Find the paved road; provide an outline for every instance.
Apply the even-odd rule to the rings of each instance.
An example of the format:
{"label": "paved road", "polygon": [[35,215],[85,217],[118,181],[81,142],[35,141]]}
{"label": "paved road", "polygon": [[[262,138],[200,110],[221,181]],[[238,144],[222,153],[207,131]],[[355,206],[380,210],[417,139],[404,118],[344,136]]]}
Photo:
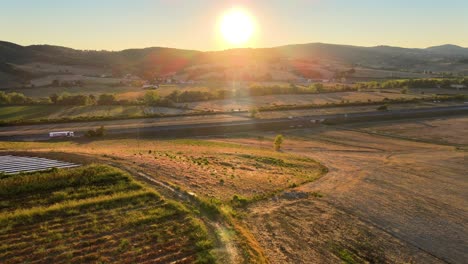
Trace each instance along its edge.
{"label": "paved road", "polygon": [[48,133],[52,131],[74,131],[76,136],[82,136],[88,129],[93,129],[102,125],[105,127],[109,134],[118,135],[124,134],[145,135],[175,136],[179,135],[190,136],[256,130],[271,130],[291,128],[306,127],[316,125],[319,121],[338,122],[377,121],[382,119],[399,119],[421,117],[428,117],[441,115],[464,114],[468,114],[468,104],[455,106],[409,109],[403,109],[387,111],[377,111],[342,114],[315,115],[290,118],[254,119],[245,116],[245,114],[226,114],[199,116],[164,118],[133,119],[121,120],[51,124],[46,124],[0,127],[0,140],[43,140],[48,138]]}

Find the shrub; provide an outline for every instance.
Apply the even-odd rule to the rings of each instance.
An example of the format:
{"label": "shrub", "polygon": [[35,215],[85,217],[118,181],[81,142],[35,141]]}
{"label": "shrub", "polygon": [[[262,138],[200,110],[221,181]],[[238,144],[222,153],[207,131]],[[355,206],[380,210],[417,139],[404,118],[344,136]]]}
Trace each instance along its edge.
{"label": "shrub", "polygon": [[387,111],[388,109],[388,105],[386,104],[384,105],[382,105],[378,107],[377,106],[377,110],[382,111]]}
{"label": "shrub", "polygon": [[277,152],[278,151],[281,149],[282,142],[283,144],[284,139],[283,135],[279,134],[281,135],[277,135],[274,140],[274,148]]}
{"label": "shrub", "polygon": [[248,204],[248,200],[246,198],[236,195],[234,195],[231,201],[231,204],[235,207],[246,207]]}
{"label": "shrub", "polygon": [[259,112],[257,108],[254,108],[250,110],[249,109],[250,117],[255,118],[257,117]]}
{"label": "shrub", "polygon": [[102,126],[98,128],[97,128],[94,130],[89,130],[86,132],[86,136],[89,137],[102,137],[106,135],[106,131],[104,127]]}
{"label": "shrub", "polygon": [[97,101],[99,105],[112,105],[116,104],[116,99],[115,95],[111,94],[101,94],[98,99],[98,101]]}

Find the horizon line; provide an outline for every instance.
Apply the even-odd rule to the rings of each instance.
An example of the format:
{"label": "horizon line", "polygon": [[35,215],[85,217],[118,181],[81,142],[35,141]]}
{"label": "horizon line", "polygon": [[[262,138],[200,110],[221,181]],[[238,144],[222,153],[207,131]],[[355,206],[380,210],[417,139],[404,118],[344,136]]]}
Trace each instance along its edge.
{"label": "horizon line", "polygon": [[67,48],[79,51],[90,51],[113,52],[120,52],[128,50],[150,49],[153,48],[162,48],[182,50],[190,51],[205,52],[213,52],[233,50],[252,49],[268,49],[279,48],[289,46],[295,46],[317,44],[331,45],[338,46],[359,47],[366,48],[387,47],[396,48],[411,49],[415,49],[424,50],[429,48],[445,46],[455,46],[461,48],[468,49],[468,48],[457,44],[447,43],[425,47],[424,48],[412,47],[395,46],[384,44],[377,45],[371,46],[364,46],[349,44],[336,43],[316,42],[295,43],[289,44],[271,46],[261,47],[235,47],[223,49],[215,50],[205,50],[185,48],[179,48],[163,46],[152,46],[132,48],[128,48],[116,50],[104,49],[85,49],[75,48],[68,46],[64,46],[52,44],[43,43],[26,45],[4,40],[0,40],[0,42],[4,42],[14,44],[22,47],[39,46],[47,46],[56,47]]}

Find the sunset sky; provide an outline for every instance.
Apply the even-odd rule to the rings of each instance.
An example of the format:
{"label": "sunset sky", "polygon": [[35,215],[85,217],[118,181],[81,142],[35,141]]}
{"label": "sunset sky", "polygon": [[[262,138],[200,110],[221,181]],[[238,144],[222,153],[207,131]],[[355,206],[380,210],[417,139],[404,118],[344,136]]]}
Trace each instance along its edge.
{"label": "sunset sky", "polygon": [[[14,42],[22,45],[39,44],[50,44],[82,49],[96,49],[117,50],[158,46],[202,50],[217,50],[235,47],[269,47],[290,44],[317,42],[368,46],[385,45],[420,48],[449,43],[468,47],[468,0],[387,0],[288,0],[229,1],[205,0],[190,1],[174,0],[83,0],[78,1],[66,0],[0,0],[0,40]],[[227,42],[220,29],[220,22],[225,14],[234,8],[241,9],[250,17],[255,28],[248,41],[234,44]]]}

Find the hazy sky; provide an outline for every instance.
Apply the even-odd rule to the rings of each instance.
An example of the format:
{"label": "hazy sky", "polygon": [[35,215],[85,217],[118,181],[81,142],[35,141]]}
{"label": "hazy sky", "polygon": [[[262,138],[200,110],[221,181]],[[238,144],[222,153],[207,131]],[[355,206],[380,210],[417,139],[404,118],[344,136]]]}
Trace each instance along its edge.
{"label": "hazy sky", "polygon": [[268,47],[288,44],[316,42],[372,46],[379,45],[387,45],[409,47],[425,47],[449,43],[468,47],[468,0],[307,0],[262,0],[252,1],[192,0],[7,0],[0,0],[0,40],[11,41],[22,45],[39,44],[52,44],[81,49],[99,49],[116,50],[157,46],[204,50],[217,50],[231,47],[220,38],[218,22],[221,15],[233,7],[239,7],[248,11],[256,21],[257,27],[249,47]]}

